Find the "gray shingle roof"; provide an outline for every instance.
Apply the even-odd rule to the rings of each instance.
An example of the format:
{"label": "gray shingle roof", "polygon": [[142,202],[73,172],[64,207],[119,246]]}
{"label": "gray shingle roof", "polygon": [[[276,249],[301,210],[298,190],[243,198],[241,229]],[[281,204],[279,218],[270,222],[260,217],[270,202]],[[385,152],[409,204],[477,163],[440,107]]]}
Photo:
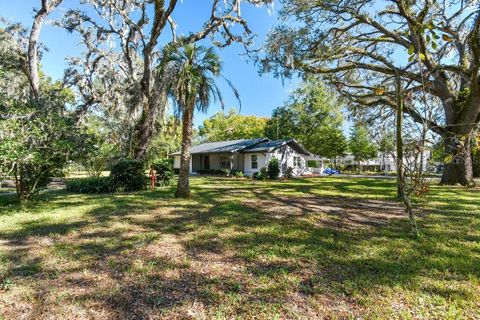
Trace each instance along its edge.
{"label": "gray shingle roof", "polygon": [[242,151],[243,153],[266,152],[272,152],[277,149],[285,145],[288,145],[297,152],[301,154],[308,155],[312,155],[308,151],[303,148],[300,144],[293,139],[287,140],[264,141],[247,148]]}
{"label": "gray shingle roof", "polygon": [[278,140],[274,141],[267,141],[259,143],[245,149],[244,152],[252,153],[257,152],[266,152],[274,150],[288,143],[290,141],[288,140]]}
{"label": "gray shingle roof", "polygon": [[[201,144],[196,146],[192,147],[191,152],[192,154],[215,153],[227,153],[236,152],[263,141],[265,141],[268,139],[259,138],[261,139],[247,139],[227,141],[214,142]],[[176,155],[180,155],[180,150],[171,154],[172,156]]]}
{"label": "gray shingle roof", "polygon": [[[202,144],[192,147],[191,154],[221,153],[225,153],[240,152],[244,153],[267,152],[271,152],[287,144],[301,154],[309,155],[311,154],[307,151],[293,139],[287,140],[281,140],[271,141],[265,138],[261,138],[257,139],[251,139],[215,142]],[[171,156],[180,155],[180,151],[170,154]]]}

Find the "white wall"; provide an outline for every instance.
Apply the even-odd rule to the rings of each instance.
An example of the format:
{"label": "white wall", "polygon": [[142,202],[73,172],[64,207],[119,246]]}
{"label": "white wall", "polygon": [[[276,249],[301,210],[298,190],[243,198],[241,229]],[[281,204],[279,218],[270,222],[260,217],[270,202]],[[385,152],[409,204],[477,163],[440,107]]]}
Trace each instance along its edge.
{"label": "white wall", "polygon": [[[307,163],[304,155],[298,153],[288,145],[286,145],[276,150],[268,156],[267,163],[272,157],[276,157],[280,163],[280,167],[281,171],[280,176],[283,176],[288,168],[291,167],[293,170],[293,175],[296,176],[301,175],[308,172]],[[300,157],[300,166],[296,167],[294,165],[294,157]]]}
{"label": "white wall", "polygon": [[[240,154],[240,160],[241,162],[240,167],[246,176],[252,176],[255,172],[259,172],[261,168],[266,167],[268,163],[273,156],[279,160],[281,172],[280,174],[282,177],[288,167],[292,167],[294,176],[310,173],[310,171],[307,167],[307,162],[304,155],[298,153],[289,146],[287,145],[276,150],[272,153],[252,153]],[[210,168],[219,168],[219,154],[210,154]],[[251,155],[257,155],[258,168],[256,169],[251,168]],[[293,162],[293,157],[298,155],[301,159],[301,167],[294,167]],[[174,169],[180,169],[180,156],[174,156]],[[235,158],[234,162],[235,166],[237,161]]]}
{"label": "white wall", "polygon": [[[246,153],[248,154],[244,154],[244,174],[248,176],[252,176],[255,172],[259,172],[260,171],[262,167],[266,167],[267,162],[267,158],[265,154],[263,153]],[[252,154],[257,156],[257,161],[258,165],[257,169],[253,169],[251,166],[251,158]]]}
{"label": "white wall", "polygon": [[180,167],[180,156],[174,156],[174,167],[175,169],[179,169]]}
{"label": "white wall", "polygon": [[[174,156],[174,169],[180,169],[180,156]],[[189,168],[189,172],[192,173],[192,157],[190,160]]]}
{"label": "white wall", "polygon": [[[248,153],[244,155],[244,175],[252,176],[255,172],[259,172],[263,166],[265,168],[272,157],[276,157],[279,161],[281,171],[279,176],[283,176],[285,172],[289,167],[293,168],[293,175],[296,176],[301,175],[308,172],[307,163],[304,155],[298,153],[289,146],[287,145],[278,149],[271,153],[253,153],[255,154]],[[251,155],[257,155],[258,169],[252,169],[251,167]],[[294,167],[294,156],[299,156],[301,160],[300,167]]]}

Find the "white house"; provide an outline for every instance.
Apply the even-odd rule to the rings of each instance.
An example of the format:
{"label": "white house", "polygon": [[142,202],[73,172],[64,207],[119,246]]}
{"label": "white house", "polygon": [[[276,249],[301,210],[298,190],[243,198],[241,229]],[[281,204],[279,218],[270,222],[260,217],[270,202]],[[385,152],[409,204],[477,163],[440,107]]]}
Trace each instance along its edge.
{"label": "white house", "polygon": [[[344,157],[338,157],[336,160],[337,165],[341,165],[347,167],[356,167],[360,164],[364,168],[369,168],[373,169],[377,171],[390,172],[396,172],[397,168],[396,159],[396,154],[394,153],[383,154],[379,153],[376,158],[364,161],[359,162],[355,160],[355,157],[351,153],[347,153]],[[430,151],[426,150],[422,155],[422,159],[417,160],[419,164],[421,163],[423,168],[422,169],[425,173],[429,168],[429,161],[431,157]],[[404,159],[404,166],[409,166],[416,161],[413,156],[406,155]]]}
{"label": "white house", "polygon": [[[251,176],[266,166],[272,157],[276,157],[280,163],[280,176],[284,175],[289,167],[292,168],[292,172],[294,176],[311,173],[311,169],[307,168],[307,157],[310,161],[312,155],[307,151],[293,139],[273,141],[266,139],[253,139],[215,142],[202,144],[192,147],[191,152],[190,169],[190,173],[196,173],[202,170],[216,170],[223,169],[241,171],[246,175]],[[176,152],[169,155],[174,157],[174,168],[180,168],[180,152]]]}

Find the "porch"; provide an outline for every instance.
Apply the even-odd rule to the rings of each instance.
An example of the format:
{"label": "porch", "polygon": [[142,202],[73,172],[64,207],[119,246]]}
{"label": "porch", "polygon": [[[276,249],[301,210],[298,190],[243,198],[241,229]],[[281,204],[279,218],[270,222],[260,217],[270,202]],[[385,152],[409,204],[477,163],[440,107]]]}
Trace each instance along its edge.
{"label": "porch", "polygon": [[204,154],[193,154],[191,160],[190,173],[196,173],[200,170],[227,170],[244,171],[244,154],[234,153],[208,153]]}

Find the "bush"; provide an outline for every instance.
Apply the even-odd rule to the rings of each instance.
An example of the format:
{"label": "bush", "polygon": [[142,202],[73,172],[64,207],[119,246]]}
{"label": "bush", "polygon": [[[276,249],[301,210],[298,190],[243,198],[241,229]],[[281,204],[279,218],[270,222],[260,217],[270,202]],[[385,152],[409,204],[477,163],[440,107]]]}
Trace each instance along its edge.
{"label": "bush", "polygon": [[51,176],[55,175],[55,173],[58,173],[53,164],[48,163],[44,164],[40,163],[28,163],[24,164],[16,164],[16,171],[14,172],[16,184],[17,195],[20,200],[29,200],[33,195],[37,193],[41,190],[46,188],[51,181]]}
{"label": "bush", "polygon": [[268,164],[267,171],[268,178],[273,179],[278,179],[278,178],[280,174],[280,167],[278,159],[274,157],[272,157]]}
{"label": "bush", "polygon": [[87,178],[75,179],[65,181],[66,190],[71,192],[82,193],[96,194],[103,193],[111,193],[115,192],[115,185],[110,177],[91,177]]}
{"label": "bush", "polygon": [[307,163],[307,167],[312,168],[316,168],[317,166],[317,161],[313,160],[308,160]]}
{"label": "bush", "polygon": [[244,173],[241,171],[236,171],[232,172],[232,175],[237,178],[242,178],[244,177]]}
{"label": "bush", "polygon": [[260,170],[260,172],[255,172],[252,177],[255,179],[262,180],[263,180],[267,179],[268,175],[267,172],[267,168],[263,167]]}
{"label": "bush", "polygon": [[156,179],[155,184],[158,186],[164,186],[169,185],[170,182],[173,177],[173,163],[168,159],[165,159],[158,161],[152,165],[152,169],[156,171]]}
{"label": "bush", "polygon": [[292,178],[293,176],[293,169],[292,167],[288,167],[285,173],[285,177],[288,179]]}
{"label": "bush", "polygon": [[132,191],[141,190],[146,188],[148,179],[145,174],[144,168],[144,162],[137,160],[121,159],[112,166],[110,176],[114,185],[116,189],[127,191]]}
{"label": "bush", "polygon": [[100,177],[101,173],[107,169],[109,163],[113,162],[114,157],[116,153],[117,146],[113,144],[104,143],[104,144],[97,148],[97,150],[91,152],[88,156],[83,162],[86,169],[90,177]]}
{"label": "bush", "polygon": [[230,174],[230,170],[226,169],[199,169],[201,170],[197,170],[198,175],[199,174],[206,175],[212,175],[227,176]]}

